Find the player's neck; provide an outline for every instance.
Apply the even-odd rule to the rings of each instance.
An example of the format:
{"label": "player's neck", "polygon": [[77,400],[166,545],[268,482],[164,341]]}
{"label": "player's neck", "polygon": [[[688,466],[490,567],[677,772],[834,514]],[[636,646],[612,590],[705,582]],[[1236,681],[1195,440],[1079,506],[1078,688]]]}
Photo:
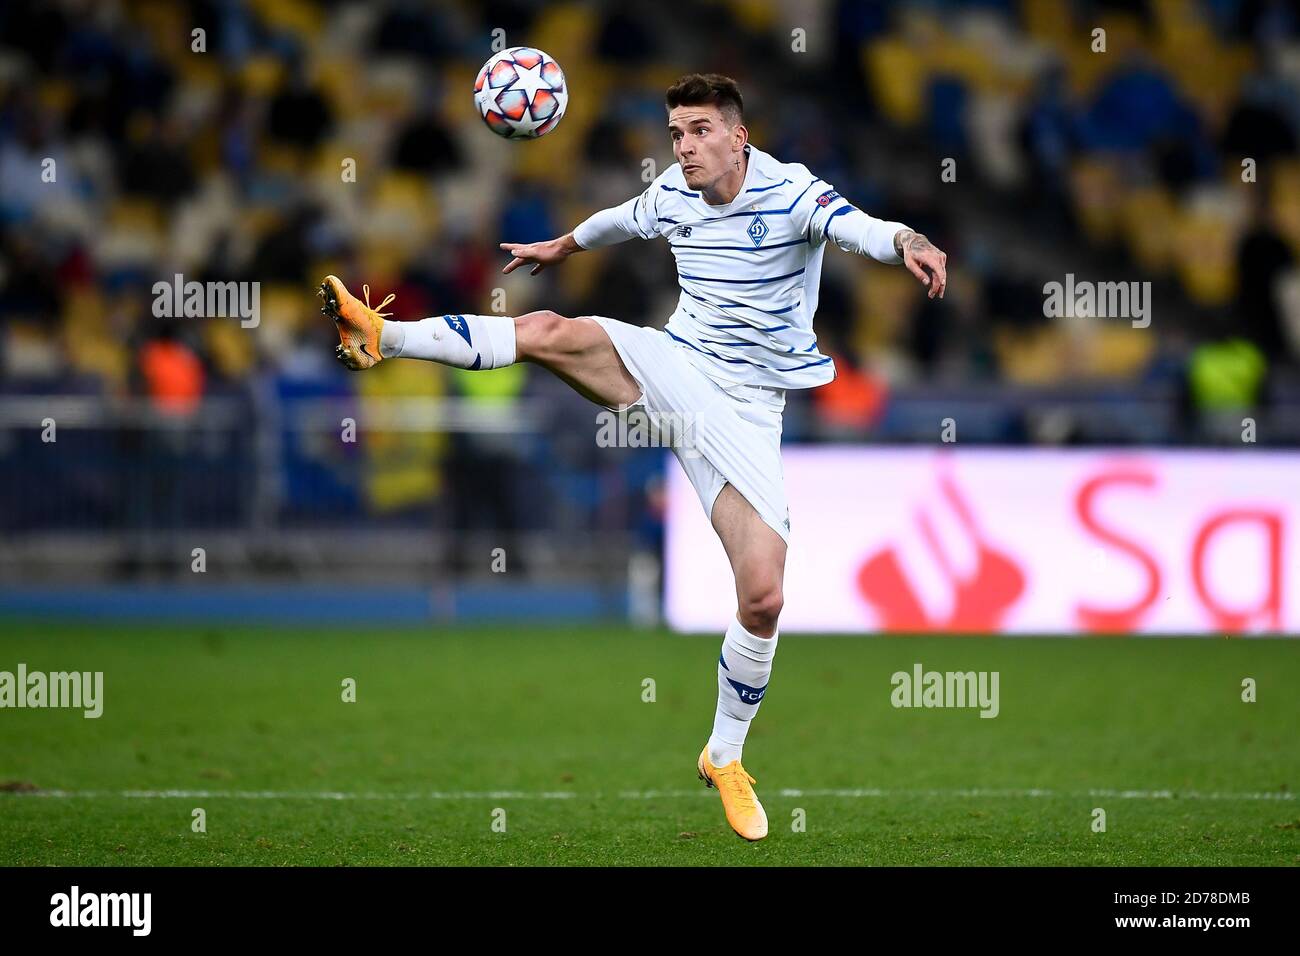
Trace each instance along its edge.
{"label": "player's neck", "polygon": [[742,150],[728,174],[720,178],[712,186],[701,190],[702,197],[706,204],[713,205],[726,205],[735,199],[744,183],[747,174],[749,157],[747,150]]}

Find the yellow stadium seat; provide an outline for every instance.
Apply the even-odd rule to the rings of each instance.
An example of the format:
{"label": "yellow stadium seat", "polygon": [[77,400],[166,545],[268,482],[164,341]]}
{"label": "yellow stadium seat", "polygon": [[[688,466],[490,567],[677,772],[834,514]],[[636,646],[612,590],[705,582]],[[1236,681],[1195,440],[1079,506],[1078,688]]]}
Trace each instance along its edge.
{"label": "yellow stadium seat", "polygon": [[1072,11],[1067,0],[1024,0],[1021,4],[1021,18],[1029,35],[1039,41],[1049,44],[1058,49],[1062,49],[1071,42],[1075,34]]}
{"label": "yellow stadium seat", "polygon": [[257,353],[252,344],[254,340],[250,334],[250,330],[243,329],[238,322],[226,319],[210,319],[203,324],[203,340],[205,350],[217,372],[228,378],[241,378],[252,370]]}
{"label": "yellow stadium seat", "polygon": [[251,6],[266,26],[288,31],[307,41],[315,40],[324,30],[324,23],[321,9],[317,4],[308,3],[303,0],[252,0]]}
{"label": "yellow stadium seat", "polygon": [[1003,370],[1004,380],[1019,384],[1050,384],[1062,381],[1069,366],[1070,349],[1065,334],[1056,325],[1030,330],[999,325],[995,329],[993,339],[995,353]]}
{"label": "yellow stadium seat", "polygon": [[855,312],[851,346],[865,353],[880,350],[893,343],[906,328],[909,318],[916,306],[915,280],[907,271],[873,263],[864,263],[862,267],[854,270],[854,294]]}
{"label": "yellow stadium seat", "polygon": [[337,114],[337,119],[344,120],[364,115],[364,99],[362,95],[362,86],[358,81],[358,76],[364,76],[364,67],[346,54],[335,57],[323,57],[314,64],[314,76],[318,87]]}
{"label": "yellow stadium seat", "polygon": [[926,74],[925,63],[915,50],[903,41],[891,37],[874,41],[864,46],[862,53],[863,68],[869,79],[870,88],[882,112],[892,121],[901,126],[914,126],[923,118]]}
{"label": "yellow stadium seat", "polygon": [[116,231],[142,232],[161,237],[163,225],[163,214],[157,203],[150,199],[123,197],[112,202],[107,215],[109,230]]}
{"label": "yellow stadium seat", "polygon": [[1172,235],[1177,214],[1173,199],[1163,186],[1137,187],[1122,198],[1120,210],[1121,227],[1127,245],[1137,263],[1148,273],[1162,273],[1170,267],[1173,251]]}
{"label": "yellow stadium seat", "polygon": [[591,10],[584,4],[572,2],[564,2],[543,6],[532,31],[534,44],[556,59],[566,71],[595,44],[597,21]]}
{"label": "yellow stadium seat", "polygon": [[299,147],[282,143],[265,136],[257,145],[257,160],[259,169],[265,173],[288,177],[296,177],[305,170],[309,160]]}
{"label": "yellow stadium seat", "polygon": [[1274,224],[1286,238],[1296,255],[1300,258],[1300,162],[1293,160],[1275,162],[1271,168],[1270,208],[1272,212]]}
{"label": "yellow stadium seat", "polygon": [[1089,343],[1089,361],[1087,372],[1094,377],[1109,378],[1135,378],[1149,364],[1155,350],[1156,338],[1145,329],[1135,328],[1129,323],[1122,320],[1104,319],[1095,329]]}
{"label": "yellow stadium seat", "polygon": [[249,58],[243,64],[239,74],[239,81],[244,92],[250,96],[269,98],[279,90],[283,79],[284,67],[280,60],[268,54],[259,54]]}
{"label": "yellow stadium seat", "polygon": [[1082,228],[1089,239],[1096,244],[1103,244],[1113,239],[1118,222],[1120,186],[1114,169],[1108,162],[1086,157],[1077,161],[1070,170],[1069,179],[1072,201]]}
{"label": "yellow stadium seat", "polygon": [[738,22],[750,31],[768,34],[785,25],[777,20],[778,5],[766,0],[728,0],[727,5],[735,15]]}
{"label": "yellow stadium seat", "polygon": [[1239,230],[1235,224],[1209,212],[1191,212],[1177,221],[1174,232],[1174,243],[1176,266],[1183,288],[1193,301],[1206,306],[1222,306],[1232,299],[1236,288],[1235,256]]}
{"label": "yellow stadium seat", "polygon": [[[107,304],[101,292],[96,287],[84,287],[70,291],[62,313],[61,342],[69,363],[78,372],[98,377],[111,387],[125,388],[129,379],[130,355],[125,342],[111,331],[107,319]],[[46,330],[31,327],[25,330],[33,342],[49,338]],[[15,328],[23,327],[23,323],[17,323]]]}

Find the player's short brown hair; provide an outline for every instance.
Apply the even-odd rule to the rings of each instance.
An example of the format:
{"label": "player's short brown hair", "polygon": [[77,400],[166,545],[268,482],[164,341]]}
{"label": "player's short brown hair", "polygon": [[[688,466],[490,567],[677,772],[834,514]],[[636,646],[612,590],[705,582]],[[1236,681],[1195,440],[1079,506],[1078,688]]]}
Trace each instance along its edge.
{"label": "player's short brown hair", "polygon": [[679,106],[715,105],[729,125],[733,126],[743,121],[743,101],[737,82],[730,77],[715,73],[697,74],[681,76],[666,92],[666,106],[669,111]]}

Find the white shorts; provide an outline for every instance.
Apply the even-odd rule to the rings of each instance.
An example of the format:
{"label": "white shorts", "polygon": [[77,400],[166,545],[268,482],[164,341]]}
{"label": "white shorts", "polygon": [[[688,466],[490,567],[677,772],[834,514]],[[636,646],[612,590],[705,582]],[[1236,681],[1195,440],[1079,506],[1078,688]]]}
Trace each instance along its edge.
{"label": "white shorts", "polygon": [[642,396],[625,408],[605,407],[621,413],[641,405],[652,422],[669,420],[677,431],[671,446],[710,519],[714,502],[725,484],[731,483],[788,545],[789,539],[789,515],[784,489],[780,444],[786,390],[764,386],[719,384],[692,363],[684,347],[660,330],[637,326],[607,317],[592,316],[607,332],[625,366],[641,388]]}

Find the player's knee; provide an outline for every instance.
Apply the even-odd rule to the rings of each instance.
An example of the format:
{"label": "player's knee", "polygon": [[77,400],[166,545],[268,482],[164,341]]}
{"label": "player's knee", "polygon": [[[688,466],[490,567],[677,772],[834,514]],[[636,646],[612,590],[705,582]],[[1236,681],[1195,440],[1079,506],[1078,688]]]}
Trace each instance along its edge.
{"label": "player's knee", "polygon": [[746,594],[742,600],[739,609],[741,622],[747,630],[760,636],[768,636],[775,630],[783,605],[783,595],[779,585],[758,589]]}
{"label": "player's knee", "polygon": [[516,333],[517,353],[524,359],[545,361],[566,354],[568,350],[566,335],[569,325],[569,319],[551,310],[539,310],[516,317]]}

